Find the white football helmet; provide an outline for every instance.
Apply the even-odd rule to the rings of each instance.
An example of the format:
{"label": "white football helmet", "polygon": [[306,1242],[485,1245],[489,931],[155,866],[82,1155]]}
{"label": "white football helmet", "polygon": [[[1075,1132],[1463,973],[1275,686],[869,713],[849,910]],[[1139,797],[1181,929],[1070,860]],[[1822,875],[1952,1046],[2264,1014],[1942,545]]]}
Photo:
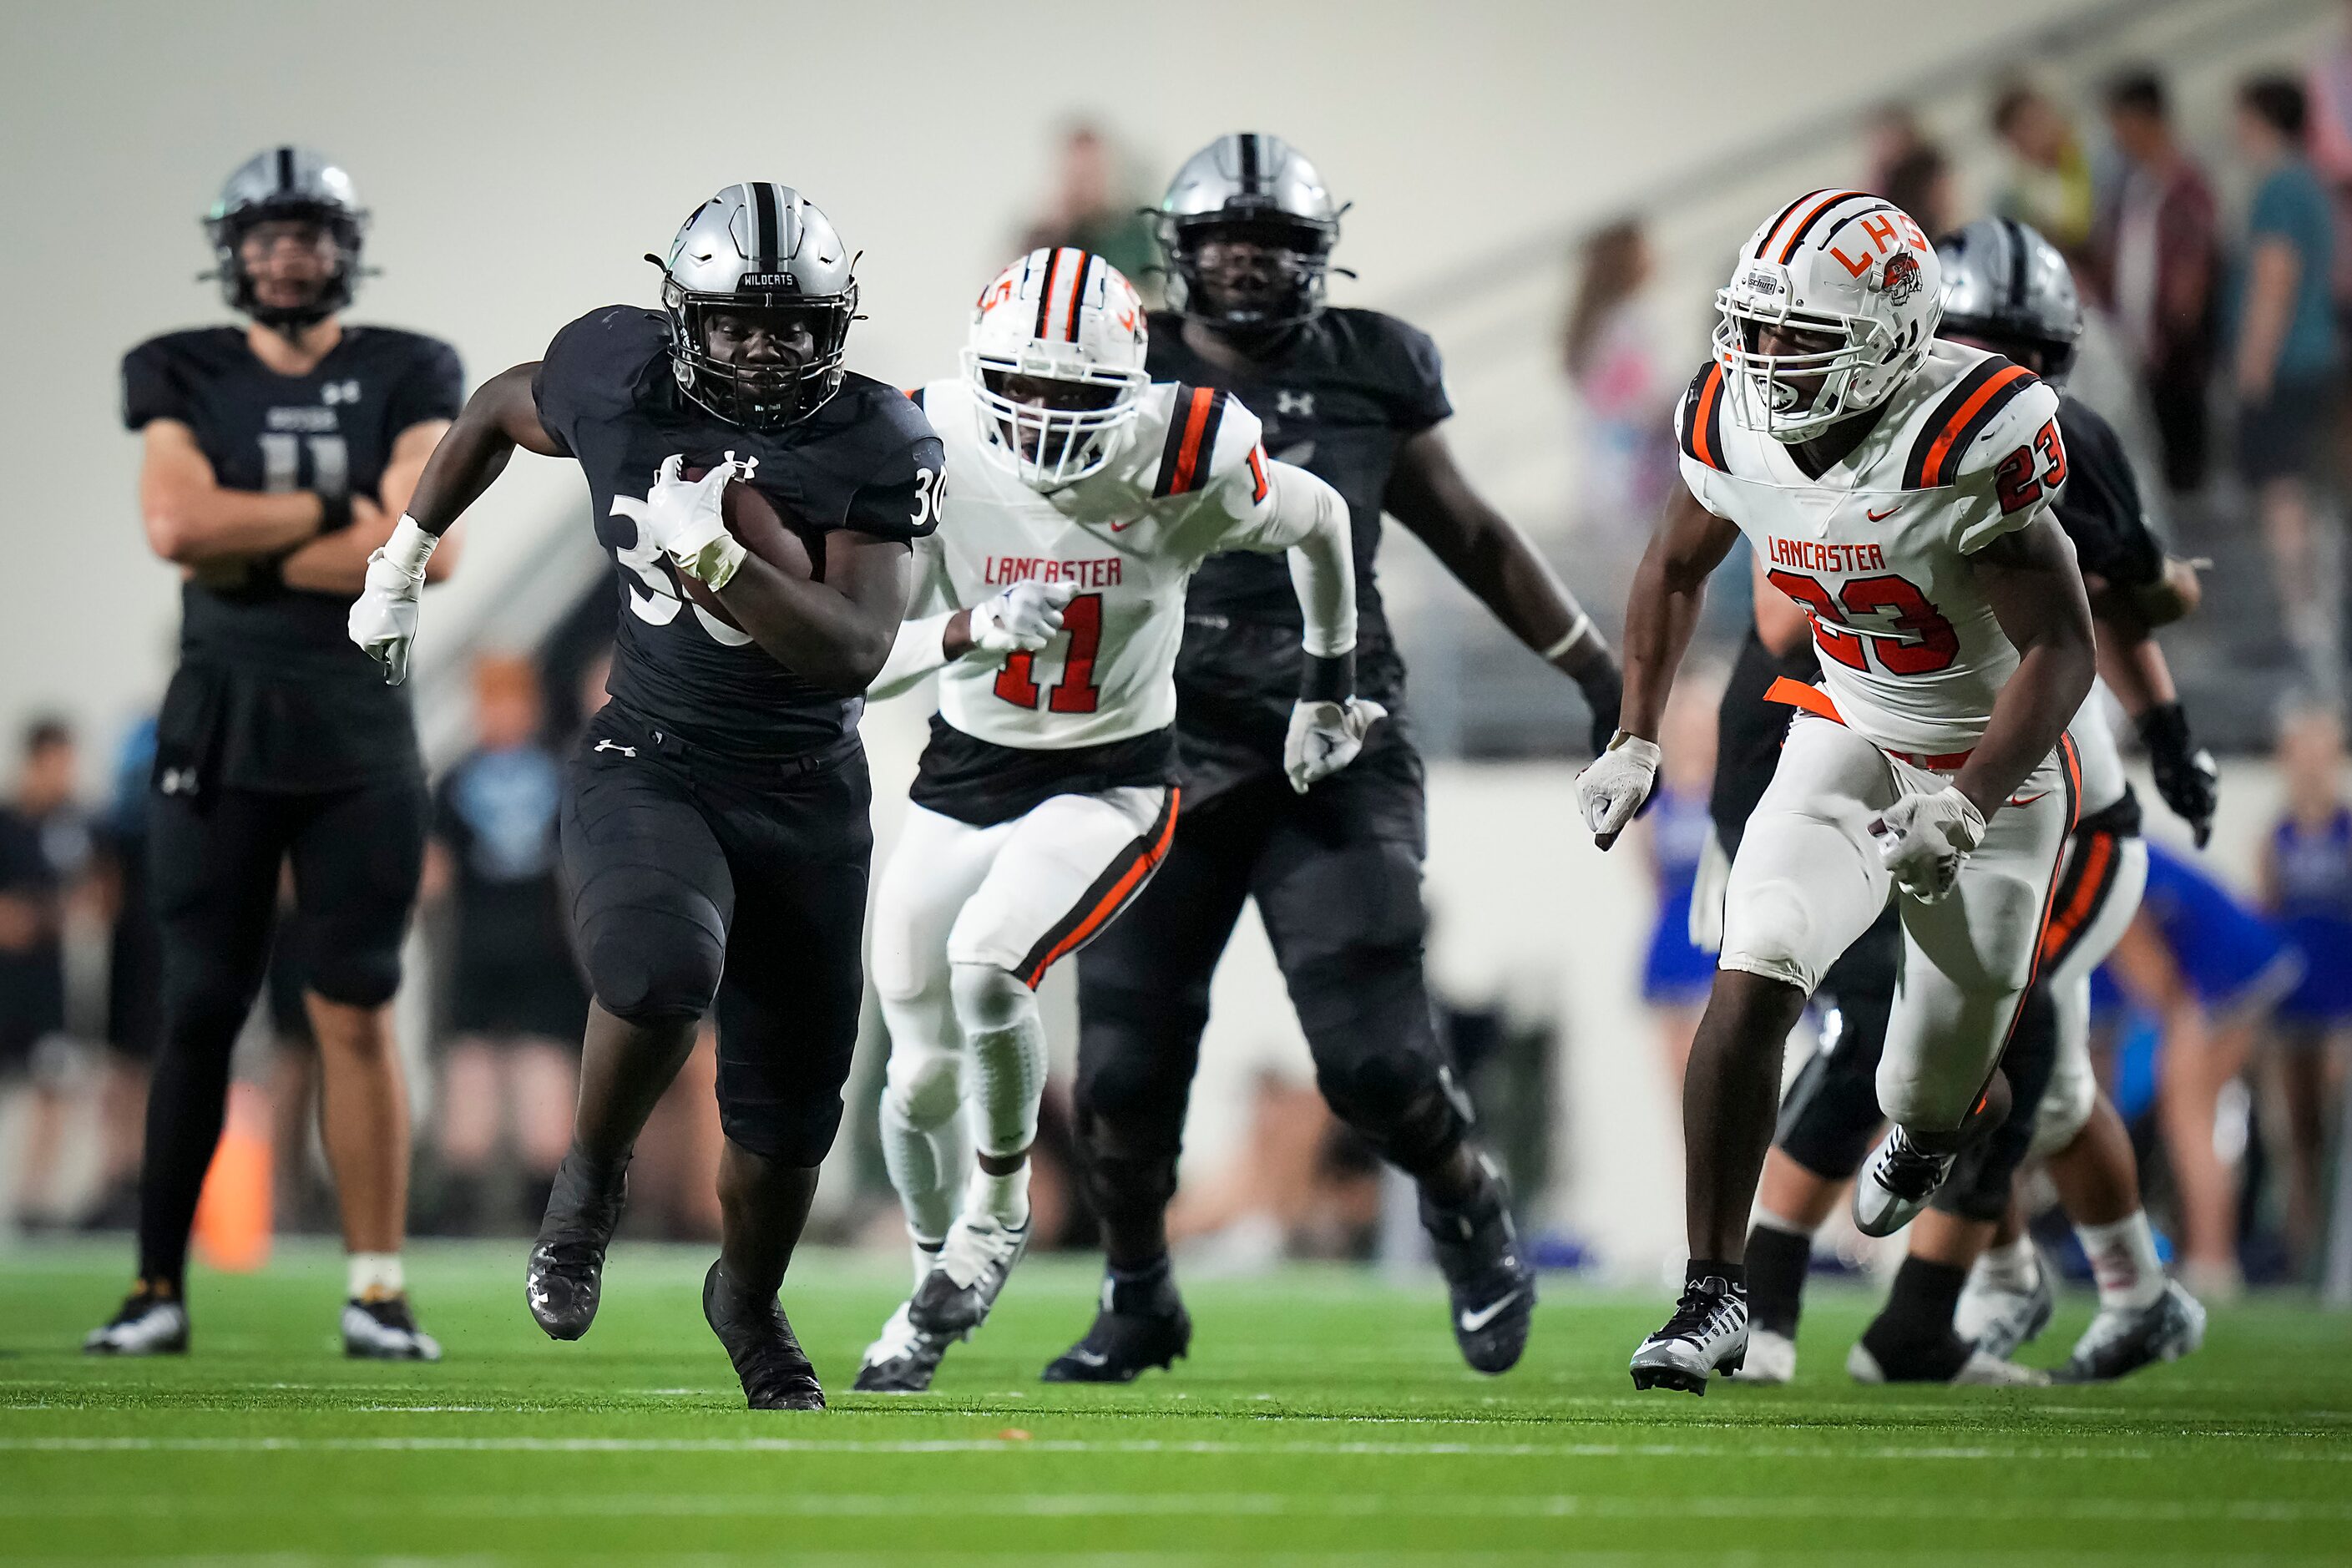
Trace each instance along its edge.
{"label": "white football helmet", "polygon": [[[1150,378],[1144,367],[1148,333],[1144,306],[1127,278],[1098,255],[1067,247],[1036,249],[1006,268],[979,297],[961,363],[975,397],[983,449],[1039,491],[1052,491],[1097,471],[1113,459],[1139,415]],[[1007,383],[1012,378],[1072,384],[1053,401],[1009,395]]]}
{"label": "white football helmet", "polygon": [[[1933,247],[1912,217],[1882,198],[1845,189],[1811,192],[1779,211],[1750,236],[1728,284],[1716,295],[1721,318],[1713,341],[1730,393],[1729,410],[1739,425],[1790,445],[1809,440],[1834,424],[1883,404],[1920,367],[1929,351],[1942,310],[1941,265]],[[1773,354],[1759,353],[1759,334],[1768,326],[1833,340],[1833,346],[1816,352]]]}

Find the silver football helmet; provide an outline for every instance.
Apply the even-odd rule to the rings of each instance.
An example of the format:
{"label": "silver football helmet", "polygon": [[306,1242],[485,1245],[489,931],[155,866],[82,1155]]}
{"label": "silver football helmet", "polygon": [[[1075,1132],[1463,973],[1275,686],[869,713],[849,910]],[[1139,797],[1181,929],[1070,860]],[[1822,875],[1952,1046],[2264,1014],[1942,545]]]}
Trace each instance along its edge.
{"label": "silver football helmet", "polygon": [[[1174,176],[1156,214],[1160,241],[1171,267],[1169,304],[1189,316],[1220,327],[1258,331],[1304,322],[1320,310],[1344,205],[1336,205],[1314,166],[1280,138],[1259,132],[1226,134],[1192,155]],[[1276,256],[1283,289],[1267,300],[1217,299],[1215,287],[1203,288],[1199,252],[1203,240],[1218,234],[1260,242]]]}
{"label": "silver football helmet", "polygon": [[[700,206],[679,229],[666,261],[649,256],[664,271],[663,300],[673,323],[671,354],[676,380],[685,395],[724,421],[751,428],[775,428],[810,416],[838,391],[845,374],[845,343],[858,298],[852,257],[826,216],[793,188],[770,181],[730,184]],[[808,329],[814,348],[797,365],[760,366],[722,359],[712,351],[710,319],[721,314],[796,315]]]}
{"label": "silver football helmet", "polygon": [[[362,272],[361,255],[368,220],[349,174],[315,150],[285,144],[255,154],[230,175],[203,222],[214,248],[223,296],[229,307],[270,328],[299,330],[349,305]],[[318,222],[332,238],[340,256],[335,268],[313,299],[298,307],[266,307],[255,298],[253,280],[244,268],[240,249],[246,233],[257,224],[273,220]]]}
{"label": "silver football helmet", "polygon": [[1937,242],[1944,275],[1942,334],[1981,342],[2014,358],[2032,353],[2041,363],[2028,365],[2048,382],[2061,384],[2073,361],[2083,328],[2083,312],[2069,266],[2061,253],[2034,228],[2010,219],[1986,218],[1972,222]]}

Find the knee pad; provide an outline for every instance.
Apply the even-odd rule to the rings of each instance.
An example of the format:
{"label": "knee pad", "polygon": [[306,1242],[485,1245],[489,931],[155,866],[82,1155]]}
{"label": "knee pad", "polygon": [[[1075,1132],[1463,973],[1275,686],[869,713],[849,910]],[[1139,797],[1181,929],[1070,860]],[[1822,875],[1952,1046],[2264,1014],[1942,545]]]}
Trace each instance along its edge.
{"label": "knee pad", "polygon": [[675,921],[665,921],[653,931],[619,921],[600,921],[588,935],[583,956],[594,998],[611,1014],[631,1023],[648,1024],[698,1019],[709,1011],[723,973],[724,946],[708,932]]}
{"label": "knee pad", "polygon": [[886,1068],[885,1097],[889,1109],[911,1126],[927,1131],[951,1122],[962,1100],[961,1061],[958,1052],[935,1046],[894,1039]]}
{"label": "knee pad", "polygon": [[968,1039],[982,1033],[1003,1031],[1037,1017],[1034,993],[1013,973],[993,963],[958,961],[951,965],[950,988],[956,1019]]}
{"label": "knee pad", "polygon": [[1179,1149],[1201,1028],[1206,1017],[1117,1016],[1082,1005],[1082,1036],[1072,1107],[1082,1124],[1098,1121],[1131,1146],[1173,1154]]}
{"label": "knee pad", "polygon": [[1012,973],[993,964],[958,963],[953,966],[952,987],[956,1011],[971,1062],[972,1090],[970,1099],[974,1142],[983,1153],[1008,1158],[1029,1148],[1035,1140],[1047,1066],[1044,1031],[1034,993]]}
{"label": "knee pad", "polygon": [[397,991],[402,975],[399,941],[385,943],[335,947],[323,942],[315,945],[304,970],[306,987],[330,1002],[358,1008],[373,1008],[388,1003]]}
{"label": "knee pad", "polygon": [[1114,1235],[1157,1225],[1177,1188],[1178,1151],[1172,1143],[1162,1146],[1152,1129],[1143,1129],[1141,1138],[1132,1140],[1117,1125],[1081,1110],[1076,1119],[1077,1169],[1089,1204],[1103,1225]]}
{"label": "knee pad", "polygon": [[1781,981],[1811,994],[1821,980],[1810,950],[1814,944],[1814,921],[1803,889],[1794,881],[1775,879],[1748,887],[1735,886],[1726,903],[1720,966]]}

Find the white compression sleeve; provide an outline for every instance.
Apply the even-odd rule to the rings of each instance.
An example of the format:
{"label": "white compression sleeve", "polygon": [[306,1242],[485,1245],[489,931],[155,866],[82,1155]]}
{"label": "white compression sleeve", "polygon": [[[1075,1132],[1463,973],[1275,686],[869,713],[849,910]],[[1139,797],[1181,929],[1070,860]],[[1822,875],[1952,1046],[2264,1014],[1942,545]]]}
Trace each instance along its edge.
{"label": "white compression sleeve", "polygon": [[1348,503],[1327,481],[1303,468],[1276,461],[1267,465],[1276,511],[1284,523],[1305,531],[1288,551],[1289,568],[1305,622],[1302,640],[1307,654],[1318,658],[1335,658],[1354,648],[1357,634],[1357,605],[1350,517]]}
{"label": "white compression sleeve", "polygon": [[949,661],[943,650],[943,636],[953,611],[902,622],[884,667],[868,687],[867,697],[879,701],[903,693],[933,671],[944,667]]}

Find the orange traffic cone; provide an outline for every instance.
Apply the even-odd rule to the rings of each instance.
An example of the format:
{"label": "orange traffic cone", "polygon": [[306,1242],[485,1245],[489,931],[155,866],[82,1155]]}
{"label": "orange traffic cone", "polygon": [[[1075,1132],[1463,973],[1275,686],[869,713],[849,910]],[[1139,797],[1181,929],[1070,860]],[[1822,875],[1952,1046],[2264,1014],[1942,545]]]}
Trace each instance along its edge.
{"label": "orange traffic cone", "polygon": [[264,1091],[256,1085],[238,1083],[231,1085],[224,1131],[202,1188],[193,1235],[202,1258],[212,1268],[233,1272],[256,1272],[268,1263],[272,1236],[272,1154],[269,1110]]}

